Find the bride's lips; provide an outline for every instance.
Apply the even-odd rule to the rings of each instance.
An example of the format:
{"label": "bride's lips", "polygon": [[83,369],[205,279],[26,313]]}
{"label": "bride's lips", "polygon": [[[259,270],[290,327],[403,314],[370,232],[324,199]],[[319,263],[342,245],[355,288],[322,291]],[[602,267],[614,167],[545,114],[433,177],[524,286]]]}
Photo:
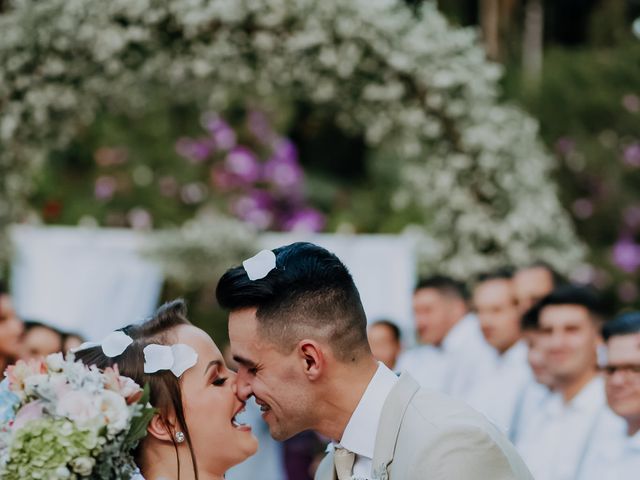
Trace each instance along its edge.
{"label": "bride's lips", "polygon": [[231,419],[231,425],[236,429],[242,431],[246,431],[250,432],[251,430],[251,426],[246,424],[243,424],[238,421],[236,417],[241,413],[245,411],[245,404],[241,403],[234,413],[234,414]]}

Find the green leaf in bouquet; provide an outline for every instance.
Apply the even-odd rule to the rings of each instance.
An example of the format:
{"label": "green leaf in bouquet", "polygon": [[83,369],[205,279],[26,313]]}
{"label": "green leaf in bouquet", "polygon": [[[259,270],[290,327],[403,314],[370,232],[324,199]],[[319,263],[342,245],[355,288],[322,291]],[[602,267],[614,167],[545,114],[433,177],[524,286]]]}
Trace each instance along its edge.
{"label": "green leaf in bouquet", "polygon": [[147,426],[156,412],[155,408],[149,406],[149,400],[150,394],[149,385],[145,384],[143,391],[143,394],[138,403],[142,408],[137,416],[132,419],[131,426],[125,438],[124,443],[128,448],[133,449],[141,439],[145,437],[147,432]]}

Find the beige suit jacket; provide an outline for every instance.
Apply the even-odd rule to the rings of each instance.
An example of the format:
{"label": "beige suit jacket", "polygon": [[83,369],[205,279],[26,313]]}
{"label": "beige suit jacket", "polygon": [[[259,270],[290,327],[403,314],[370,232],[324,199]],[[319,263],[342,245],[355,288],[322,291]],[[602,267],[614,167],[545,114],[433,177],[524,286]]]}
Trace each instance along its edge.
{"label": "beige suit jacket", "polygon": [[[483,416],[462,402],[430,390],[422,389],[409,374],[403,373],[386,400],[377,432],[373,462],[373,480],[533,480],[531,474],[507,438]],[[337,480],[333,460],[333,452],[329,452],[320,465],[315,476],[315,480]]]}

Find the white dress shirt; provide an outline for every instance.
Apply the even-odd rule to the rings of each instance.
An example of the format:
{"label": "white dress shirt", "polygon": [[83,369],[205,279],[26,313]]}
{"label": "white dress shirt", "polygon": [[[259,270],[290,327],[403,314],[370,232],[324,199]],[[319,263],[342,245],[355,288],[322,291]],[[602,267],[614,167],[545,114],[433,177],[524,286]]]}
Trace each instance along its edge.
{"label": "white dress shirt", "polygon": [[347,425],[340,441],[335,447],[342,447],[356,454],[352,477],[360,479],[371,479],[373,458],[378,427],[384,404],[388,396],[398,380],[398,376],[379,361],[377,370],[360,400]]}
{"label": "white dress shirt", "polygon": [[570,402],[566,403],[559,393],[552,394],[541,410],[518,440],[517,447],[536,480],[576,480],[578,472],[589,448],[589,442],[597,430],[601,417],[606,413],[606,402],[602,378],[596,377],[587,384]]}
{"label": "white dress shirt", "polygon": [[525,387],[523,393],[514,410],[514,415],[511,424],[511,428],[508,436],[513,443],[517,444],[519,439],[524,435],[531,422],[544,407],[545,402],[552,398],[552,393],[549,388],[539,383],[533,378]]}
{"label": "white dress shirt", "polygon": [[640,431],[630,437],[627,433],[627,423],[608,409],[606,413],[600,419],[597,430],[591,442],[587,454],[578,474],[577,480],[622,480],[640,478]]}
{"label": "white dress shirt", "polygon": [[508,436],[510,436],[517,409],[521,406],[528,385],[534,379],[527,360],[528,347],[523,341],[519,341],[497,358],[493,371],[490,377],[477,384],[467,397],[467,402],[474,408],[482,413]]}
{"label": "white dress shirt", "polygon": [[397,366],[398,372],[404,370],[411,374],[422,387],[432,389],[462,399],[480,381],[490,374],[496,355],[494,351],[485,341],[481,331],[477,317],[473,314],[467,314],[455,325],[450,330],[440,346],[424,345],[407,351],[399,358]]}

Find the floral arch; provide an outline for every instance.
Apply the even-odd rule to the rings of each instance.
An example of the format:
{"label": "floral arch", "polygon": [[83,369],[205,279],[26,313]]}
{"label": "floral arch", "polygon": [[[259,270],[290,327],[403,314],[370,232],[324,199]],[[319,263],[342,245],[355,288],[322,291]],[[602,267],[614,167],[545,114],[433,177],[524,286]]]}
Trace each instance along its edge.
{"label": "floral arch", "polygon": [[420,213],[420,221],[406,228],[419,239],[421,267],[464,275],[507,262],[520,264],[536,258],[547,260],[566,271],[576,264],[585,253],[558,198],[550,173],[554,163],[538,139],[536,122],[515,106],[500,104],[498,86],[500,67],[487,61],[474,31],[451,27],[429,1],[417,12],[394,0],[264,0],[111,0],[14,0],[0,19],[3,40],[0,44],[0,230],[24,216],[32,175],[53,149],[66,145],[103,108],[132,111],[144,104],[148,85],[162,85],[178,98],[198,95],[219,112],[241,96],[266,105],[290,104],[299,99],[330,113],[343,130],[363,136],[370,152],[383,150],[396,159],[399,181],[390,201],[395,211],[414,209]]}

